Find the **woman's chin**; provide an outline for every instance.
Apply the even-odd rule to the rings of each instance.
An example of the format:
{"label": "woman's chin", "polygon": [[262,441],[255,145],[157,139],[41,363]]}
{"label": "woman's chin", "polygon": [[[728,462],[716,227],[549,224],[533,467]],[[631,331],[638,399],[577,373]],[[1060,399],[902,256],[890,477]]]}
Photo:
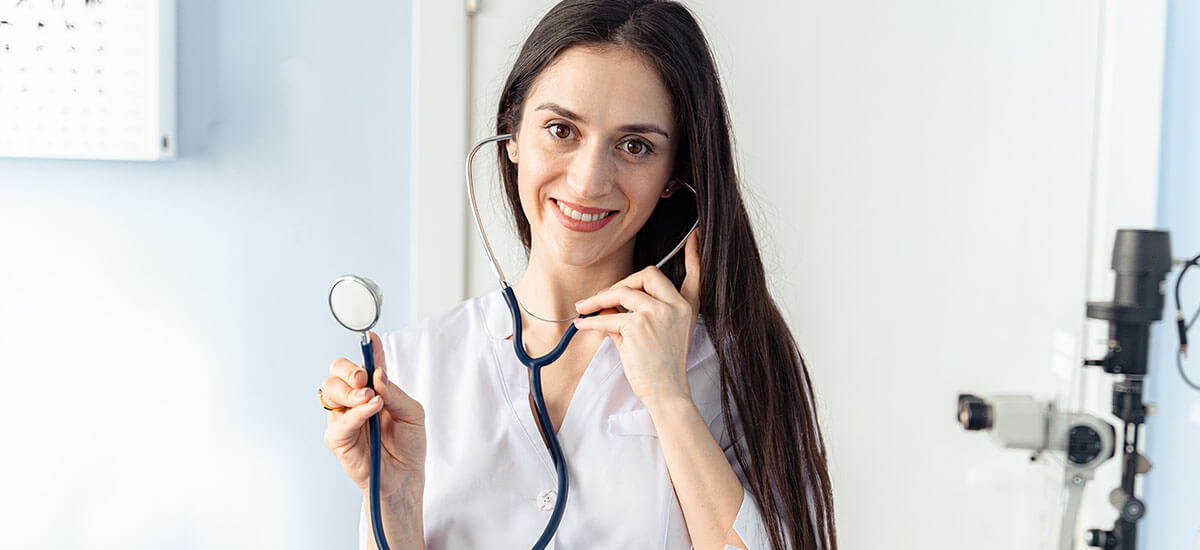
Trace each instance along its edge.
{"label": "woman's chin", "polygon": [[566,238],[556,235],[541,242],[546,245],[543,249],[544,253],[538,255],[549,263],[546,267],[553,269],[557,267],[586,268],[606,269],[611,262],[617,261],[622,255],[619,250],[615,251],[608,245],[610,241],[592,238],[586,239]]}
{"label": "woman's chin", "polygon": [[598,267],[603,265],[608,257],[602,247],[590,247],[563,243],[547,256],[554,264],[579,268]]}
{"label": "woman's chin", "polygon": [[554,255],[555,262],[559,265],[577,268],[582,268],[595,267],[603,264],[601,257],[597,254],[582,253],[579,251],[568,251]]}

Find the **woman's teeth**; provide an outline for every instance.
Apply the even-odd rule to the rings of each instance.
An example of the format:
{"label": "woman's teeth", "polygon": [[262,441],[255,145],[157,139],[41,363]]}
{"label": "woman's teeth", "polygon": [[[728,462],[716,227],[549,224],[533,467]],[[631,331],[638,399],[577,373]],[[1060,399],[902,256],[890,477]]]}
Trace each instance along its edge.
{"label": "woman's teeth", "polygon": [[585,214],[574,210],[562,202],[555,201],[560,210],[567,216],[575,220],[585,222],[585,223],[599,220],[604,218],[616,211],[610,211],[605,213]]}

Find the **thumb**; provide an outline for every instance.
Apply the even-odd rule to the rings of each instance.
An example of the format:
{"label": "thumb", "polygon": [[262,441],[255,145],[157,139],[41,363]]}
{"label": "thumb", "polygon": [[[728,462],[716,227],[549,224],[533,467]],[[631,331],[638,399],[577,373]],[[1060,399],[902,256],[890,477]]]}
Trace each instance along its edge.
{"label": "thumb", "polygon": [[685,277],[681,285],[680,294],[691,306],[694,312],[699,313],[700,284],[701,280],[699,246],[699,228],[695,228],[689,236],[685,245]]}
{"label": "thumb", "polygon": [[415,422],[422,420],[424,415],[421,405],[398,386],[392,383],[388,377],[385,356],[381,340],[377,334],[370,331],[369,335],[371,339],[375,364],[374,384],[375,392],[383,399],[384,407],[394,419]]}
{"label": "thumb", "polygon": [[373,354],[373,361],[376,372],[387,370],[386,359],[381,339],[375,332],[368,332],[371,343]]}

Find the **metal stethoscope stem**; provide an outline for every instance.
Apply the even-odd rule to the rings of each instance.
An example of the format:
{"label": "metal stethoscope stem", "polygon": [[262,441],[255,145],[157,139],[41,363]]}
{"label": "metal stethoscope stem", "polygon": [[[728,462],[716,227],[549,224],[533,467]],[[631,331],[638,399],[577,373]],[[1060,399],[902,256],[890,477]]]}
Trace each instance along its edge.
{"label": "metal stethoscope stem", "polygon": [[465,169],[467,190],[478,234],[489,259],[493,273],[504,288],[509,286],[487,238],[478,209],[473,181],[473,160],[477,152],[486,144],[507,140],[513,137],[512,133],[497,135],[481,140],[473,146],[468,155]]}

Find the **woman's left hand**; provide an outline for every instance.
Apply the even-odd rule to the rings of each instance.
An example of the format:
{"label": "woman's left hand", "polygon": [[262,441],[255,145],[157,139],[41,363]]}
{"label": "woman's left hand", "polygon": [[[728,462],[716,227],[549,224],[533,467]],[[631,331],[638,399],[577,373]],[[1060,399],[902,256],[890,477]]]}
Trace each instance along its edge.
{"label": "woman's left hand", "polygon": [[618,282],[611,287],[577,303],[575,308],[582,314],[620,306],[627,312],[576,319],[574,323],[579,330],[592,330],[609,334],[618,349],[626,376],[635,394],[644,401],[666,396],[691,397],[686,371],[687,354],[699,312],[700,266],[697,233],[693,232],[685,244],[685,278],[679,291],[657,267],[650,266]]}

